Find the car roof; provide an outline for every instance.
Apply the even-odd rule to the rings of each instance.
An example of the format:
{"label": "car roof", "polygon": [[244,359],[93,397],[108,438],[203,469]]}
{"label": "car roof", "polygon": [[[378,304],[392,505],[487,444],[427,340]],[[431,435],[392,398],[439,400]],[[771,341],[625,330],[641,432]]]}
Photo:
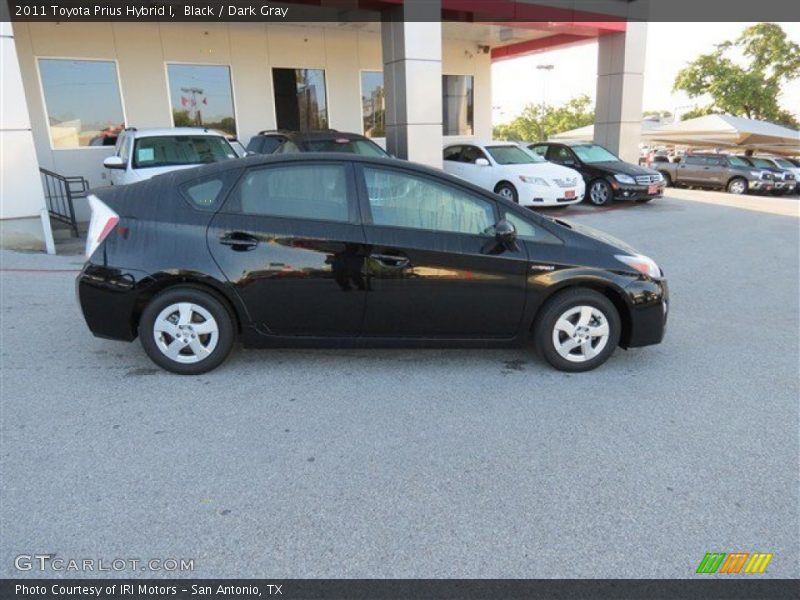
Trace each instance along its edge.
{"label": "car roof", "polygon": [[184,136],[189,135],[200,136],[223,137],[227,137],[229,134],[211,129],[199,127],[176,127],[172,128],[150,128],[146,129],[128,128],[123,132],[127,134],[132,134],[135,138],[145,137],[168,136]]}
{"label": "car roof", "polygon": [[289,130],[267,130],[261,131],[254,137],[263,136],[282,136],[302,141],[325,140],[341,139],[356,140],[367,140],[370,139],[361,134],[348,132],[343,132],[332,129],[324,130],[295,131]]}
{"label": "car roof", "polygon": [[[188,169],[177,170],[154,177],[147,181],[170,181],[178,185],[194,180],[212,176],[216,174],[246,168],[281,164],[323,161],[327,162],[358,163],[369,165],[397,168],[446,180],[458,186],[466,188],[481,196],[492,195],[488,191],[461,178],[450,175],[441,170],[421,164],[395,158],[369,156],[352,153],[330,152],[307,152],[305,153],[277,154],[257,154],[247,157],[212,163]],[[519,206],[515,203],[498,196],[495,200],[510,206]]]}

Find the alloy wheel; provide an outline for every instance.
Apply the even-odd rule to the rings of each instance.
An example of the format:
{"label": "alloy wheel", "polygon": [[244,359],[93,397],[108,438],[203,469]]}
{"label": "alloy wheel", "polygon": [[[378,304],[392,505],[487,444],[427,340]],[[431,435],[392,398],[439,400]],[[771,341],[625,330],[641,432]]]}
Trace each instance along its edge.
{"label": "alloy wheel", "polygon": [[212,354],[219,340],[219,328],[217,322],[208,310],[198,304],[187,302],[182,302],[169,305],[158,314],[153,325],[153,336],[159,350],[169,359],[179,363],[188,364],[198,363]]}
{"label": "alloy wheel", "polygon": [[582,363],[591,360],[603,351],[609,341],[610,331],[608,320],[605,314],[596,307],[584,305],[570,307],[557,319],[552,334],[553,345],[560,356],[571,362]]}
{"label": "alloy wheel", "polygon": [[744,181],[737,179],[731,183],[729,189],[731,193],[738,194],[743,194],[745,190],[745,185]]}
{"label": "alloy wheel", "polygon": [[596,182],[591,186],[590,193],[590,199],[593,204],[598,205],[603,205],[607,203],[609,199],[609,190],[607,185],[602,182]]}

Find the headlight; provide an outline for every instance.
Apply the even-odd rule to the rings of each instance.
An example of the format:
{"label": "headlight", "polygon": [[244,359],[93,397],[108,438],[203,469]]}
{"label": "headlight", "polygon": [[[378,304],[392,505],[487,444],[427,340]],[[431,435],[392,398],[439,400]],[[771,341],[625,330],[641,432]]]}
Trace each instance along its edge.
{"label": "headlight", "polygon": [[760,171],[750,171],[750,173],[753,177],[760,178],[762,174]]}
{"label": "headlight", "polygon": [[549,183],[545,179],[538,177],[519,175],[519,179],[525,183],[533,184],[542,186],[549,187]]}
{"label": "headlight", "polygon": [[656,174],[656,178],[655,181],[657,182],[661,182],[663,179],[663,177],[661,173],[660,172]]}
{"label": "headlight", "polygon": [[645,275],[655,278],[661,277],[661,271],[657,264],[653,260],[646,256],[638,254],[636,255],[615,255],[616,259]]}
{"label": "headlight", "polygon": [[614,177],[618,182],[626,184],[636,184],[635,180],[632,176],[625,174],[615,174]]}

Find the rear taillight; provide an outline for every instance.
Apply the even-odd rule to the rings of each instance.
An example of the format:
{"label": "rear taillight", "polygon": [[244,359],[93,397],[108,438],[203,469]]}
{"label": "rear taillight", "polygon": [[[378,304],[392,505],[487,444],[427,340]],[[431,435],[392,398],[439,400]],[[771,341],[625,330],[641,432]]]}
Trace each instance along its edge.
{"label": "rear taillight", "polygon": [[119,222],[119,216],[98,198],[91,193],[87,198],[91,211],[91,216],[86,243],[86,257],[89,258],[97,249],[103,241]]}

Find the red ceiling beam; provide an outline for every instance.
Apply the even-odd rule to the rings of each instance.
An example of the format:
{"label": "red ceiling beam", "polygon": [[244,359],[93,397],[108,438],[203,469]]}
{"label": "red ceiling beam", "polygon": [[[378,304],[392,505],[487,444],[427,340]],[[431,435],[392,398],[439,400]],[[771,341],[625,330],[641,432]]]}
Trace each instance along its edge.
{"label": "red ceiling beam", "polygon": [[581,44],[591,42],[597,38],[593,36],[584,36],[569,34],[558,34],[547,37],[519,42],[505,46],[495,47],[491,49],[491,58],[493,62],[498,61],[505,60],[516,57],[550,50],[556,47]]}

